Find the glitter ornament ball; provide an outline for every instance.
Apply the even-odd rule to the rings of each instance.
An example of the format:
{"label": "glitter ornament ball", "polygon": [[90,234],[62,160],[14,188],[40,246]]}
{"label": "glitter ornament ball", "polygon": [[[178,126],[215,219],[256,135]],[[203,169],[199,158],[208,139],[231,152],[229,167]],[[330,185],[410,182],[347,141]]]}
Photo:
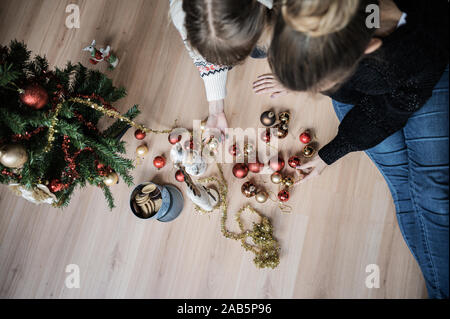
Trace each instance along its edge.
{"label": "glitter ornament ball", "polygon": [[21,102],[29,107],[37,110],[41,109],[48,103],[49,97],[47,91],[43,87],[38,84],[32,84],[27,86],[24,90],[21,91],[20,98]]}
{"label": "glitter ornament ball", "polygon": [[236,144],[232,144],[234,145],[230,146],[229,151],[230,154],[235,157],[240,155],[240,152]]}
{"label": "glitter ornament ball", "polygon": [[278,199],[282,202],[287,202],[289,200],[290,196],[289,192],[286,190],[281,190],[278,194]]}
{"label": "glitter ornament ball", "polygon": [[155,157],[153,161],[153,165],[158,169],[159,169],[163,168],[166,164],[166,159],[162,156],[159,156]]}
{"label": "glitter ornament ball", "polygon": [[135,138],[138,140],[142,140],[146,137],[146,133],[140,130],[136,130],[135,133]]}
{"label": "glitter ornament ball", "polygon": [[264,126],[269,127],[275,124],[276,118],[275,113],[272,111],[267,111],[263,113],[262,112],[260,119],[261,122]]}
{"label": "glitter ornament ball", "polygon": [[315,153],[315,149],[312,147],[308,145],[306,146],[305,147],[302,152],[304,156],[308,158],[312,157]]}
{"label": "glitter ornament ball", "polygon": [[249,169],[248,169],[247,165],[240,163],[236,164],[235,164],[233,168],[233,174],[236,178],[241,179],[245,178],[248,174]]}
{"label": "glitter ornament ball", "polygon": [[175,179],[179,182],[183,182],[185,181],[185,177],[182,171],[180,170],[178,170],[175,174]]}
{"label": "glitter ornament ball", "polygon": [[288,161],[288,165],[292,168],[296,169],[297,167],[301,165],[301,159],[297,156],[294,156],[290,157]]}
{"label": "glitter ornament ball", "polygon": [[272,170],[276,172],[280,172],[285,166],[285,162],[283,158],[279,157],[274,157],[269,161],[269,165]]}
{"label": "glitter ornament ball", "polygon": [[54,193],[58,192],[62,190],[64,186],[59,179],[55,179],[51,181],[48,187],[51,192]]}
{"label": "glitter ornament ball", "polygon": [[290,117],[291,117],[289,112],[281,112],[279,115],[279,119],[281,122],[288,123],[290,122]]}
{"label": "glitter ornament ball", "polygon": [[304,144],[308,144],[310,143],[312,139],[310,134],[309,131],[306,131],[301,134],[300,134],[299,138],[300,142]]}
{"label": "glitter ornament ball", "polygon": [[274,127],[277,131],[277,136],[279,139],[283,139],[287,136],[289,132],[286,125],[281,123],[279,124],[278,124]]}
{"label": "glitter ornament ball", "polygon": [[294,182],[294,178],[290,176],[287,176],[283,178],[282,183],[287,187],[291,187],[293,186],[295,181]]}
{"label": "glitter ornament ball", "polygon": [[256,195],[257,193],[257,189],[255,185],[253,183],[249,182],[246,182],[242,185],[241,190],[242,193],[245,197],[250,198]]}

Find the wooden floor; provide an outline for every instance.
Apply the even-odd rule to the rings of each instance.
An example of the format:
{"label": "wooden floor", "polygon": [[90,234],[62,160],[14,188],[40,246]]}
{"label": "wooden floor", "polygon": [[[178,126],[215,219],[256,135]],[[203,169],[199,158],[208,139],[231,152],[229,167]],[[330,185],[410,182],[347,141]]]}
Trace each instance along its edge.
{"label": "wooden floor", "polygon": [[[36,206],[16,197],[4,186],[0,186],[0,298],[425,298],[426,294],[423,278],[399,231],[391,197],[383,178],[364,153],[350,155],[325,171],[322,177],[295,190],[290,204],[294,207],[291,215],[281,214],[274,203],[262,205],[250,200],[254,207],[272,219],[282,249],[280,266],[275,270],[258,270],[252,263],[252,254],[244,251],[237,242],[222,237],[220,230],[220,215],[216,212],[208,216],[197,215],[187,200],[182,216],[170,224],[138,220],[128,209],[129,189],[123,182],[113,188],[118,207],[110,213],[99,189],[90,188],[77,192],[69,208],[61,211],[45,206]],[[111,44],[121,59],[118,69],[109,74],[116,84],[126,86],[130,94],[116,106],[122,110],[138,102],[144,112],[138,120],[152,128],[169,128],[177,118],[182,126],[192,127],[192,120],[207,117],[207,105],[203,85],[177,32],[167,19],[168,0],[64,0],[0,0],[0,44],[6,44],[13,39],[24,40],[35,53],[45,54],[53,65],[62,66],[69,60],[88,64],[88,54],[80,50],[96,38],[98,45]],[[275,101],[252,94],[251,84],[257,75],[269,71],[266,61],[250,60],[230,73],[226,111],[232,127],[259,127],[259,114],[269,106],[279,110],[291,109],[294,118],[290,136],[280,144],[286,157],[301,150],[296,137],[301,127],[311,127],[317,130],[319,140],[323,145],[335,135],[338,123],[329,99],[321,96],[293,95]],[[153,136],[145,139],[152,149],[145,163],[134,171],[135,183],[153,179],[166,183],[174,183],[174,169],[168,166],[159,172],[152,168],[151,158],[162,153],[168,156],[169,145],[165,136]],[[236,183],[227,164],[225,171],[227,180],[233,181],[230,192],[230,208],[233,213],[247,202],[240,193],[241,183]],[[78,3],[81,11],[81,28],[69,30],[65,26],[65,8],[68,3]],[[64,285],[68,264],[78,264],[81,272],[81,288],[69,289]],[[366,267],[376,263],[380,269],[380,289],[366,289]],[[126,135],[129,157],[133,157],[137,143],[131,130]],[[258,178],[258,182],[269,188],[268,177]],[[215,167],[210,167],[208,174],[216,174]]]}

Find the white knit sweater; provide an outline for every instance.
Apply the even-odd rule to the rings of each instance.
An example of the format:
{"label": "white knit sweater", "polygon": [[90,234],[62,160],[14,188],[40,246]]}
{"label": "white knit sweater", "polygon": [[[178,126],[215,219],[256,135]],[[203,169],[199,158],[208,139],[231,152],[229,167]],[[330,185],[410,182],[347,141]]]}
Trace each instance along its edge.
{"label": "white knit sweater", "polygon": [[[226,95],[226,89],[227,75],[231,67],[219,65],[215,65],[207,61],[197,52],[191,48],[187,41],[187,34],[184,23],[185,21],[185,13],[182,8],[182,0],[170,0],[170,13],[172,21],[179,32],[190,55],[194,62],[194,65],[197,67],[204,82],[208,101],[212,101],[225,99]],[[272,9],[273,4],[273,0],[257,0],[270,9]]]}

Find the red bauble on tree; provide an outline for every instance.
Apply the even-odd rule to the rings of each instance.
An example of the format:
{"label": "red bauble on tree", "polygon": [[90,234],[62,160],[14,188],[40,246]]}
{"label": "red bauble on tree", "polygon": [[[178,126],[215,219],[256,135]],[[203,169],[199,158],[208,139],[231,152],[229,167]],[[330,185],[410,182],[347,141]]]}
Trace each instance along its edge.
{"label": "red bauble on tree", "polygon": [[301,165],[301,159],[297,156],[294,156],[290,157],[288,161],[288,165],[292,168],[296,169],[297,167]]}
{"label": "red bauble on tree", "polygon": [[281,190],[278,194],[278,199],[282,202],[287,202],[289,200],[290,196],[289,192],[286,190]]}
{"label": "red bauble on tree", "polygon": [[304,144],[309,144],[311,141],[312,140],[311,135],[309,131],[306,131],[302,133],[299,137],[300,142]]}
{"label": "red bauble on tree", "polygon": [[48,187],[51,192],[54,193],[58,192],[62,190],[63,190],[64,186],[59,179],[55,179],[51,181]]}
{"label": "red bauble on tree", "polygon": [[175,179],[179,182],[183,182],[185,181],[185,177],[183,172],[180,170],[178,170],[175,174]]}
{"label": "red bauble on tree", "polygon": [[277,172],[281,171],[285,167],[285,163],[284,159],[278,156],[273,158],[269,161],[269,165],[273,171]]}
{"label": "red bauble on tree", "polygon": [[48,103],[49,97],[47,91],[43,87],[38,84],[32,84],[27,86],[24,90],[21,90],[20,94],[20,98],[21,102],[29,107],[37,110],[41,109]]}
{"label": "red bauble on tree", "polygon": [[146,133],[141,130],[136,130],[135,133],[135,138],[138,140],[142,140],[146,137]]}
{"label": "red bauble on tree", "polygon": [[233,168],[233,175],[237,178],[241,179],[245,178],[248,174],[249,169],[248,169],[247,165],[240,163],[236,164],[235,164]]}
{"label": "red bauble on tree", "polygon": [[166,164],[166,159],[162,156],[158,156],[154,158],[153,165],[158,169],[159,169],[163,168]]}

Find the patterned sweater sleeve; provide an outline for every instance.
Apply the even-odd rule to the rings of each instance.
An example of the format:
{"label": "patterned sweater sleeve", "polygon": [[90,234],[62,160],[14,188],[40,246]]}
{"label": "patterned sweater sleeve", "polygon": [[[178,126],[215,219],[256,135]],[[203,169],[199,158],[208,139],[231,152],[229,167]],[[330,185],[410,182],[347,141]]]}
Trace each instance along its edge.
{"label": "patterned sweater sleeve", "polygon": [[191,48],[187,41],[187,33],[184,24],[185,18],[185,14],[182,8],[182,0],[170,0],[170,15],[173,23],[179,32],[183,40],[187,50],[199,72],[202,79],[203,79],[206,91],[207,101],[223,100],[226,96],[226,92],[227,74],[231,67],[211,64],[207,61],[198,53]]}

